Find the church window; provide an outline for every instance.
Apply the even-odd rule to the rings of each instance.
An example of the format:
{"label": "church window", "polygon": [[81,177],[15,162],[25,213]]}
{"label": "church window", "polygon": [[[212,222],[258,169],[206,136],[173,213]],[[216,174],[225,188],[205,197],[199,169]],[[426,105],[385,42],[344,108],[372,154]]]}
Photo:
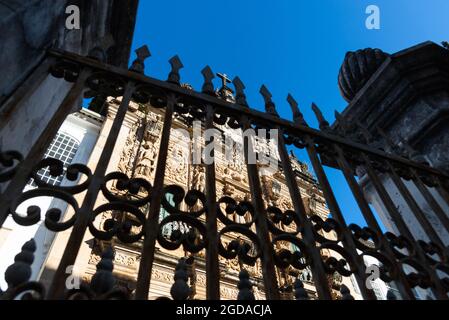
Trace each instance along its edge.
{"label": "church window", "polygon": [[[167,223],[169,224],[165,224],[162,228],[162,233],[165,237],[169,238],[173,230],[173,223]],[[159,223],[165,218],[169,216],[169,212],[162,206],[161,207],[159,217]],[[174,199],[174,195],[170,193],[167,193],[165,197],[167,201],[170,205],[174,207],[175,206]]]}
{"label": "church window", "polygon": [[[79,147],[79,142],[69,135],[64,133],[58,133],[51,143],[44,156],[44,158],[53,158],[62,161],[64,165],[64,172],[72,161]],[[44,182],[51,185],[56,186],[60,185],[63,179],[64,174],[57,177],[50,176],[50,168],[48,167],[40,170],[37,174],[40,179]],[[30,181],[29,185],[36,187],[35,181]]]}
{"label": "church window", "polygon": [[276,181],[273,181],[272,184],[272,191],[274,195],[279,195],[281,192],[281,184]]}
{"label": "church window", "polygon": [[[165,224],[162,228],[162,235],[167,238],[170,238],[171,235],[174,230],[179,230],[182,232],[180,233],[185,233],[189,231],[189,227],[185,223],[176,221]],[[178,207],[175,202],[174,199],[174,195],[170,193],[166,193],[166,199],[170,206],[174,207]],[[159,223],[164,219],[170,215],[170,214],[166,209],[161,206],[159,217]]]}

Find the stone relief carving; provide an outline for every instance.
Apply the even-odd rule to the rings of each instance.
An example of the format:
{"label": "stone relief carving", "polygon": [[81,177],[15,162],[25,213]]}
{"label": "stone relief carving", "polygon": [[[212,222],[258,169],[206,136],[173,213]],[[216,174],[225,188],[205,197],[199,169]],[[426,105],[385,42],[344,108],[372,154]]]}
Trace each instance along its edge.
{"label": "stone relief carving", "polygon": [[174,277],[173,273],[170,273],[162,271],[159,269],[153,269],[152,275],[152,279],[153,279],[169,283],[173,283],[174,281]]}
{"label": "stone relief carving", "polygon": [[143,178],[150,179],[155,168],[157,157],[157,150],[155,144],[155,137],[147,132],[145,134],[140,150],[138,154],[137,163],[135,173],[135,177],[139,177]]}
{"label": "stone relief carving", "polygon": [[187,185],[187,181],[189,158],[189,149],[185,142],[180,139],[173,138],[170,142],[168,150],[169,154],[169,158],[167,162],[166,171],[166,177],[175,182],[183,185]]}
{"label": "stone relief carving", "polygon": [[195,165],[194,167],[193,165],[193,170],[191,184],[191,188],[199,191],[204,192],[205,188],[205,169],[203,166],[199,165]]}
{"label": "stone relief carving", "polygon": [[[133,268],[137,266],[137,256],[134,256],[128,255],[122,252],[115,252],[114,257],[114,264],[116,265],[120,265],[128,267]],[[89,264],[96,265],[100,262],[101,258],[100,255],[96,254],[97,253],[92,253],[90,256],[89,260]]]}
{"label": "stone relief carving", "polygon": [[141,125],[140,122],[136,122],[131,128],[128,136],[122,151],[120,157],[118,168],[122,173],[129,174],[131,171],[133,166],[133,162],[136,155],[136,151],[138,147],[137,131]]}

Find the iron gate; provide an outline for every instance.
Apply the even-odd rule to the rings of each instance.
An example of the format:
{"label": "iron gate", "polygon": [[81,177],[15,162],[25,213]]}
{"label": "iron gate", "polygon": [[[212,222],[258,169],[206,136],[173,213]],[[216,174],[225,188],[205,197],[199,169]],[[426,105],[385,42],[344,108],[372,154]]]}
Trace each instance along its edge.
{"label": "iron gate", "polygon": [[[112,255],[110,251],[105,252],[89,287],[73,292],[65,292],[66,267],[74,264],[85,233],[88,228],[95,237],[103,240],[115,237],[126,243],[143,241],[135,299],[148,299],[156,243],[164,244],[159,235],[161,228],[158,218],[161,206],[170,213],[167,221],[181,221],[190,225],[202,236],[195,243],[182,234],[176,242],[190,252],[206,251],[207,299],[220,299],[219,255],[228,259],[238,256],[245,263],[250,264],[261,258],[266,299],[280,299],[280,291],[275,274],[275,268],[285,268],[291,265],[301,268],[310,267],[319,299],[332,299],[327,275],[337,272],[345,276],[354,274],[364,299],[375,299],[374,293],[365,286],[366,268],[363,259],[364,254],[374,257],[382,263],[381,280],[395,282],[403,299],[415,299],[412,289],[417,286],[430,289],[437,299],[447,299],[449,288],[449,256],[443,242],[406,186],[404,180],[413,182],[449,233],[449,218],[428,188],[435,188],[448,205],[449,176],[422,163],[366,146],[371,137],[366,129],[360,142],[335,135],[317,107],[313,106],[320,124],[320,131],[308,126],[293,98],[289,96],[288,100],[293,112],[293,121],[280,119],[268,91],[264,91],[266,113],[250,109],[246,101],[243,83],[236,77],[233,82],[236,90],[236,104],[214,97],[213,74],[208,66],[203,70],[204,82],[201,93],[181,87],[179,71],[182,65],[177,56],[170,61],[172,69],[166,82],[143,75],[143,57],[136,59],[129,71],[111,66],[92,58],[50,49],[46,58],[30,77],[3,106],[3,111],[11,110],[22,102],[26,92],[35,89],[35,82],[48,74],[73,83],[71,89],[32,149],[26,157],[15,151],[0,151],[0,161],[4,169],[0,173],[0,181],[4,186],[0,201],[0,226],[10,214],[19,225],[30,226],[40,220],[40,211],[29,207],[26,217],[16,213],[17,206],[25,200],[41,196],[55,197],[68,203],[76,211],[72,219],[60,222],[60,212],[48,212],[45,218],[46,228],[56,232],[72,229],[67,245],[47,293],[41,284],[30,281],[29,269],[36,245],[31,241],[25,244],[15,263],[6,271],[9,287],[0,298],[60,299],[84,296],[93,299],[129,298],[121,292],[112,290]],[[231,199],[216,199],[215,164],[206,164],[206,185],[204,193],[194,190],[184,193],[174,186],[164,187],[165,166],[174,112],[189,115],[203,122],[206,129],[218,124],[227,124],[234,128],[254,128],[279,129],[278,151],[294,211],[282,212],[276,208],[266,208],[263,201],[257,164],[247,164],[248,179],[251,193],[251,203],[239,203]],[[86,165],[74,164],[67,169],[66,178],[73,181],[83,174],[84,182],[72,187],[52,186],[40,180],[36,172],[48,166],[52,175],[58,176],[63,173],[61,161],[46,158],[36,165],[74,104],[86,88],[99,95],[123,97],[94,173]],[[131,179],[119,173],[106,173],[107,167],[131,100],[165,109],[165,115],[155,177],[152,185],[142,179]],[[308,155],[332,216],[325,221],[307,215],[289,159],[287,146],[304,149]],[[366,222],[367,228],[347,224],[322,165],[331,165],[341,170]],[[383,232],[356,178],[358,169],[365,172],[400,234]],[[431,241],[415,239],[381,180],[384,175],[390,177]],[[117,222],[106,231],[96,230],[92,222],[97,213],[107,210],[116,210],[128,212],[141,224],[141,233],[133,234],[125,223]],[[257,250],[252,256],[238,243],[224,248],[219,239],[226,232],[237,232],[247,237],[256,244]],[[176,299],[186,299],[186,262],[181,260],[176,269],[172,295]],[[167,192],[191,206],[200,204],[197,211],[182,212],[164,200]],[[253,299],[247,273],[240,272],[239,299]],[[275,251],[274,244],[282,240],[299,246],[300,255]],[[225,219],[229,212],[250,212],[252,220],[244,225]],[[131,196],[123,197],[109,192],[105,183],[114,179]],[[276,220],[296,224],[296,231],[288,233],[276,227]],[[319,252],[324,249],[332,250],[343,256],[341,260],[330,258],[324,260]],[[299,279],[293,289],[298,300],[308,298]],[[24,187],[31,176],[39,188],[23,193]],[[101,191],[109,201],[95,209],[95,201]],[[323,238],[321,230],[337,232],[337,239]],[[82,203],[78,204],[73,195],[86,192]],[[251,147],[251,139],[245,139],[245,156]],[[145,217],[140,208],[149,205],[149,214]],[[132,197],[143,190],[148,196],[141,198]],[[217,230],[217,221],[224,222],[225,229]],[[374,243],[374,247],[365,245],[368,238]],[[343,290],[343,298],[351,298]],[[227,207],[224,213],[221,208],[224,203]]]}

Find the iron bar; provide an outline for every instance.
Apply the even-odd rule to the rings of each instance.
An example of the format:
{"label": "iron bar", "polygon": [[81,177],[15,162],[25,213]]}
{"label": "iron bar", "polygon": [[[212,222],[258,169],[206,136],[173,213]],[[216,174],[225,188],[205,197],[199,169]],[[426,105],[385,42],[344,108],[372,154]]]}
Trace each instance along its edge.
{"label": "iron bar", "polygon": [[157,237],[159,225],[159,215],[163,194],[164,180],[171,130],[174,108],[176,100],[175,95],[169,95],[165,112],[164,121],[155,175],[152,192],[150,207],[145,228],[146,228],[141,255],[141,261],[139,267],[135,299],[142,300],[147,300],[150,286]]}
{"label": "iron bar", "polygon": [[[244,152],[247,168],[251,199],[255,212],[255,216],[256,232],[259,237],[262,255],[262,267],[266,298],[270,300],[279,300],[280,296],[278,286],[274,261],[274,251],[268,231],[267,215],[262,196],[262,192],[257,164],[251,162],[250,157],[255,154],[253,143],[250,136],[244,135]],[[251,128],[249,119],[243,116],[241,119],[244,131]]]}
{"label": "iron bar", "polygon": [[92,179],[85,196],[74,225],[64,252],[53,278],[48,294],[48,299],[58,299],[63,297],[65,286],[66,271],[68,266],[74,265],[87,227],[92,218],[92,214],[102,183],[104,183],[104,179],[117,139],[128,109],[135,87],[134,82],[128,82],[125,87],[124,94],[103,149],[95,169]]}
{"label": "iron bar", "polygon": [[[220,300],[220,278],[218,254],[218,242],[217,219],[216,188],[215,165],[215,160],[211,163],[206,165],[205,171],[206,181],[205,189],[207,205],[206,218],[207,240],[208,238],[206,253],[206,272],[207,276],[206,281],[206,291],[207,299],[212,300]],[[214,110],[212,106],[208,105],[206,111],[206,122],[205,124],[206,130],[214,128]],[[211,149],[210,154],[213,159],[215,158],[214,148]],[[207,144],[213,143],[214,136],[212,136],[209,141],[204,142]]]}
{"label": "iron bar", "polygon": [[376,298],[372,290],[368,289],[365,284],[366,275],[365,270],[365,265],[362,257],[358,254],[356,246],[351,233],[346,223],[339,206],[318,156],[316,151],[315,142],[307,135],[305,141],[308,155],[318,179],[319,182],[332,215],[335,219],[343,228],[343,235],[342,242],[347,250],[348,250],[355,265],[355,275],[359,288],[364,299],[375,300]]}
{"label": "iron bar", "polygon": [[[396,226],[400,234],[406,237],[411,241],[415,238],[410,231],[390,196],[372,166],[369,157],[365,154],[361,154],[364,161],[364,167],[366,170],[370,180],[373,184],[382,202]],[[401,294],[406,293],[405,297],[412,300],[415,299],[414,294],[410,295],[408,282],[405,276],[403,269],[400,267],[398,271],[400,279],[397,284]],[[440,299],[447,299],[447,296],[439,283],[438,278],[434,271],[430,268],[426,268],[426,270],[431,276],[435,284],[435,288],[432,288],[433,293]],[[417,258],[426,266],[427,265],[425,256],[420,246],[415,241],[414,244]],[[381,238],[383,245],[389,256],[392,256],[394,262],[394,254],[392,254],[388,242],[380,230]]]}
{"label": "iron bar", "polygon": [[423,229],[425,233],[431,241],[442,247],[445,247],[442,241],[426,217],[411,193],[400,177],[398,176],[394,167],[389,161],[388,164],[390,171],[390,176],[392,180],[396,186],[409,207]]}
{"label": "iron bar", "polygon": [[[360,186],[355,179],[349,164],[346,159],[343,151],[339,146],[335,146],[338,155],[337,160],[338,163],[352,192],[368,226],[376,232],[382,247],[382,251],[393,261],[395,261],[395,257],[386,238],[385,238],[379,225],[366,199]],[[398,274],[400,281],[397,282],[401,295],[407,299],[414,300],[415,298],[413,293],[402,270],[398,269]],[[362,158],[364,159],[367,169],[369,175],[374,177],[376,181],[375,186],[376,190],[381,189],[382,195],[389,197],[382,185],[377,182],[377,175],[374,174],[368,158],[363,153]]]}
{"label": "iron bar", "polygon": [[316,246],[316,241],[313,232],[313,227],[308,218],[306,212],[300,191],[294,174],[292,168],[289,156],[285,145],[284,134],[281,128],[278,128],[278,149],[281,160],[282,166],[294,209],[298,216],[301,224],[301,229],[302,237],[309,250],[311,258],[311,268],[317,293],[320,299],[331,300],[332,298],[327,282],[327,276],[325,271],[320,253]]}
{"label": "iron bar", "polygon": [[389,160],[439,176],[449,179],[449,175],[436,169],[424,165],[401,157],[386,153],[368,146],[364,144],[348,140],[333,134],[324,132],[302,125],[291,122],[256,110],[251,108],[243,108],[239,105],[233,104],[210,95],[186,89],[174,84],[156,79],[140,74],[128,71],[121,68],[98,62],[73,53],[52,49],[47,52],[52,56],[76,62],[92,68],[116,74],[130,80],[147,84],[164,91],[169,91],[182,96],[186,95],[212,105],[220,107],[239,116],[246,116],[252,119],[270,123],[274,126],[282,127],[286,131],[294,133],[299,136],[306,134],[334,143],[347,147],[351,147],[370,154],[375,155],[383,159]]}
{"label": "iron bar", "polygon": [[449,233],[449,218],[430,192],[419,176],[415,170],[411,170],[414,178],[413,180],[416,186],[423,196],[426,201],[429,205],[432,210],[437,216],[440,221],[448,233]]}
{"label": "iron bar", "polygon": [[[167,103],[149,209],[145,224],[135,299],[148,299],[159,227],[159,215],[164,194],[164,182],[174,110],[178,99],[186,97],[191,104],[199,103],[206,106],[205,129],[213,129],[216,110],[222,110],[225,117],[239,119],[243,130],[252,129],[252,123],[261,123],[279,130],[278,150],[284,175],[301,233],[301,240],[305,244],[319,299],[332,299],[327,277],[328,267],[323,263],[320,252],[327,243],[325,239],[319,240],[323,246],[318,246],[313,224],[308,218],[287,150],[285,136],[302,139],[331,213],[342,229],[337,248],[348,262],[355,276],[363,298],[375,299],[374,292],[367,288],[363,255],[372,252],[367,249],[360,255],[357,248],[359,244],[346,223],[327,176],[317,150],[316,142],[323,142],[335,152],[336,167],[342,172],[369,228],[375,232],[380,244],[375,250],[395,263],[397,274],[394,278],[403,297],[407,299],[415,299],[408,276],[403,269],[404,261],[396,257],[396,252],[382,231],[363,191],[355,177],[353,163],[349,160],[345,150],[355,150],[360,153],[362,162],[357,162],[366,172],[378,195],[400,234],[411,240],[415,254],[410,259],[422,266],[426,274],[426,281],[431,281],[431,290],[438,299],[449,299],[429,256],[433,247],[427,248],[410,230],[383,183],[371,159],[378,159],[387,163],[386,178],[390,177],[431,242],[444,249],[443,241],[402,179],[397,166],[408,168],[412,174],[413,183],[449,233],[449,218],[440,204],[424,183],[425,179],[419,173],[429,175],[440,181],[448,180],[449,176],[443,172],[414,161],[402,158],[345,138],[333,135],[319,109],[315,108],[320,120],[321,131],[308,127],[298,109],[296,102],[290,95],[289,102],[296,106],[294,113],[295,123],[279,118],[271,98],[271,94],[264,85],[261,90],[265,100],[266,114],[247,107],[242,82],[236,79],[238,105],[216,98],[212,81],[213,75],[209,67],[204,69],[205,83],[202,93],[180,87],[178,69],[183,66],[178,59],[172,59],[172,72],[167,82],[154,79],[138,73],[112,66],[71,53],[49,49],[48,56],[15,91],[0,111],[0,115],[7,116],[32,94],[48,72],[48,68],[54,60],[73,61],[82,68],[78,78],[24,160],[18,165],[17,172],[0,198],[0,227],[5,221],[12,203],[22,191],[28,181],[37,159],[42,158],[50,142],[82,93],[88,78],[93,72],[102,71],[126,81],[125,91],[88,189],[79,210],[66,247],[53,278],[47,298],[58,299],[64,296],[67,266],[74,265],[88,225],[93,219],[92,213],[131,100],[136,89],[136,83],[167,93]],[[275,260],[275,250],[272,244],[258,166],[250,157],[255,153],[253,139],[244,134],[244,148],[251,199],[254,208],[256,232],[260,245],[263,279],[267,299],[280,299]],[[217,226],[216,171],[214,162],[205,164],[206,274],[206,299],[220,300],[219,240]],[[449,205],[449,195],[440,184],[436,189]],[[205,144],[215,143],[214,137],[210,137]]]}
{"label": "iron bar", "polygon": [[0,227],[2,226],[8,215],[10,206],[12,202],[23,190],[30,178],[31,172],[36,164],[37,159],[41,159],[44,155],[48,147],[64,121],[71,111],[74,104],[80,96],[83,90],[87,79],[91,73],[90,69],[82,69],[77,80],[67,94],[59,107],[25,158],[18,166],[17,173],[9,183],[5,191],[0,196]]}

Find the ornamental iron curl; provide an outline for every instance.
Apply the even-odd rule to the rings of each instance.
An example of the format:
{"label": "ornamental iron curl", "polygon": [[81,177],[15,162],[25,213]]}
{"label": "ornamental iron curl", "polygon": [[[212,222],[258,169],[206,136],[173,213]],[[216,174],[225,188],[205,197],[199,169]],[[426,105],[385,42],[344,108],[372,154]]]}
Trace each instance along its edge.
{"label": "ornamental iron curl", "polygon": [[[224,196],[217,201],[217,215],[219,220],[226,225],[239,224],[248,227],[252,226],[254,222],[254,209],[251,203],[247,201],[242,201],[238,202],[232,198],[228,196]],[[228,218],[229,215],[233,215],[235,214],[240,217],[244,217],[248,215],[252,218],[248,222],[242,223],[238,221],[236,222]],[[221,205],[225,205],[224,213]]]}
{"label": "ornamental iron curl", "polygon": [[143,84],[138,84],[135,89],[132,96],[133,101],[137,103],[144,104],[150,103],[152,107],[159,108],[166,108],[168,99],[167,95],[163,90],[157,89],[152,86],[147,85]]}
{"label": "ornamental iron curl", "polygon": [[[146,219],[144,214],[136,207],[125,202],[112,202],[101,205],[93,211],[92,218],[89,224],[89,230],[95,238],[106,241],[110,240],[115,236],[124,243],[133,243],[139,241],[145,233],[145,223]],[[109,211],[113,211],[113,217],[105,220],[102,226],[103,231],[96,228],[95,224],[96,217],[100,216]],[[133,228],[141,229],[137,233],[133,233]]]}
{"label": "ornamental iron curl", "polygon": [[84,93],[85,98],[89,98],[94,97],[100,95],[105,96],[118,97],[123,96],[125,89],[126,80],[112,73],[100,71],[92,73],[86,80],[86,86],[90,89]]}
{"label": "ornamental iron curl", "polygon": [[[185,250],[192,253],[197,253],[207,246],[206,231],[206,227],[199,218],[206,212],[206,199],[204,194],[197,190],[190,190],[186,193],[182,187],[175,185],[169,185],[164,188],[161,204],[163,209],[170,214],[160,222],[157,237],[159,244],[164,248],[171,250],[175,250],[182,245]],[[182,231],[178,228],[176,229],[172,228],[174,224],[183,225],[186,230]],[[186,205],[189,211],[182,211],[180,208],[183,201]],[[165,228],[172,229],[167,236],[164,232]],[[168,198],[171,194],[173,203],[169,203]],[[199,209],[194,211],[197,207]]]}
{"label": "ornamental iron curl", "polygon": [[343,276],[347,277],[356,272],[357,268],[349,252],[344,248],[336,243],[329,242],[321,244],[319,248],[320,250],[327,249],[336,252],[342,256],[341,260],[334,256],[330,256],[326,258],[323,262],[325,269],[328,274],[333,274],[337,272]]}
{"label": "ornamental iron curl", "polygon": [[[318,242],[323,243],[329,242],[336,243],[340,242],[343,236],[342,229],[340,225],[336,220],[332,218],[328,218],[324,221],[319,215],[314,215],[310,217],[310,221],[312,222],[314,235]],[[337,238],[328,238],[320,234],[319,231],[322,231],[326,233],[335,232]]]}
{"label": "ornamental iron curl", "polygon": [[[146,48],[140,48],[131,70],[121,70],[87,58],[54,50],[49,54],[55,61],[49,71],[54,77],[77,83],[69,92],[64,103],[55,114],[62,119],[70,112],[73,103],[87,86],[85,97],[119,97],[124,95],[136,103],[166,109],[161,145],[168,149],[173,114],[183,117],[189,125],[193,119],[206,121],[208,127],[227,125],[231,128],[267,129],[267,137],[270,129],[281,129],[285,145],[306,150],[316,174],[325,199],[334,217],[325,219],[301,210],[301,190],[295,191],[296,172],[281,163],[290,194],[300,194],[293,203],[295,211],[266,207],[264,202],[238,201],[230,197],[215,199],[213,165],[206,165],[205,182],[206,194],[196,190],[185,191],[181,186],[168,186],[162,189],[165,155],[156,170],[155,189],[145,179],[131,178],[120,172],[113,172],[103,177],[105,171],[101,170],[94,176],[86,165],[74,164],[64,169],[64,163],[55,159],[34,160],[14,151],[0,151],[0,183],[8,182],[7,192],[1,193],[1,205],[6,204],[0,218],[4,220],[9,213],[19,225],[28,226],[41,222],[41,208],[29,205],[23,215],[19,212],[25,201],[41,197],[51,197],[66,203],[72,213],[65,218],[60,208],[49,208],[45,215],[45,226],[52,231],[59,232],[70,229],[74,240],[67,248],[65,261],[75,261],[81,236],[87,227],[97,240],[138,244],[145,233],[145,240],[143,245],[136,298],[147,298],[156,243],[168,250],[184,249],[195,254],[206,248],[207,297],[212,298],[220,297],[219,255],[227,259],[239,259],[238,263],[254,266],[260,257],[266,298],[278,299],[280,288],[273,274],[276,266],[289,276],[297,276],[297,269],[310,268],[319,298],[331,299],[332,295],[326,274],[346,276],[353,274],[360,285],[364,281],[363,256],[370,256],[380,261],[380,278],[385,282],[396,281],[402,298],[414,298],[410,288],[418,286],[431,289],[436,298],[445,299],[449,290],[449,269],[447,248],[443,248],[437,237],[433,237],[431,242],[415,240],[395,208],[394,198],[386,207],[401,234],[381,234],[363,192],[355,194],[358,204],[367,204],[363,213],[369,227],[347,226],[323,167],[330,166],[344,171],[346,179],[368,173],[371,178],[385,174],[396,184],[403,179],[426,185],[419,192],[429,187],[442,194],[441,200],[448,203],[449,178],[444,172],[429,167],[419,159],[406,143],[401,149],[389,145],[387,153],[375,146],[373,135],[355,120],[355,124],[342,123],[346,137],[332,129],[317,106],[313,106],[321,131],[308,126],[296,102],[290,94],[287,100],[293,111],[293,122],[279,118],[271,94],[264,86],[261,91],[265,104],[265,113],[248,107],[244,90],[245,86],[238,77],[234,79],[236,103],[218,98],[212,81],[215,76],[209,66],[203,70],[204,82],[201,93],[180,84],[179,70],[183,66],[178,57],[171,58],[171,71],[167,81],[161,81],[144,76],[144,59],[150,54]],[[0,294],[0,299],[42,299],[45,293],[41,284],[30,281],[30,269],[36,244],[28,241],[7,272],[8,290]],[[67,299],[127,299],[128,295],[114,287],[113,252],[108,249],[104,252],[90,285],[83,284],[80,290],[67,292]],[[187,299],[191,293],[186,281],[185,260],[180,260],[175,272],[175,284],[172,294],[174,299]],[[107,202],[93,210],[93,196],[81,206],[74,197],[92,188],[90,195],[97,194],[97,182]],[[258,165],[247,168],[251,199],[260,199]],[[254,299],[248,271],[242,270],[239,279],[239,298]],[[53,186],[41,179],[38,172],[46,167],[52,177],[63,177],[72,184]],[[127,110],[129,99],[122,99],[120,116],[114,126],[118,134]],[[294,285],[296,299],[308,299],[308,294],[298,279]],[[22,192],[29,169],[38,188]],[[390,196],[381,180],[375,187],[385,205]],[[353,299],[347,287],[341,286],[342,300]],[[52,286],[59,286],[64,263],[56,275]],[[140,208],[152,205],[152,216],[147,218]],[[374,299],[373,294],[360,287],[363,298]],[[284,287],[291,296],[294,287],[287,281]],[[167,235],[166,228],[177,224],[184,226],[184,230],[171,228]],[[158,222],[159,209],[169,214]],[[278,146],[280,154],[288,154],[283,143]],[[112,138],[104,156],[113,151]],[[50,296],[60,296],[61,290],[57,288]],[[112,216],[98,224],[99,216]],[[426,216],[419,221],[425,228]],[[347,166],[338,165],[336,159],[344,162]],[[152,199],[153,194],[159,195],[162,199]],[[337,113],[338,122],[344,118]],[[378,130],[382,139],[388,138]]]}
{"label": "ornamental iron curl", "polygon": [[0,184],[9,180],[16,174],[18,165],[23,159],[23,158],[22,154],[16,151],[6,151],[2,152],[0,149],[0,163],[3,168],[0,169]]}
{"label": "ornamental iron curl", "polygon": [[401,260],[402,259],[410,257],[415,256],[416,252],[412,242],[410,240],[403,236],[397,236],[390,232],[386,232],[385,235],[390,245],[390,247],[395,255],[397,259]]}
{"label": "ornamental iron curl", "polygon": [[[368,227],[364,227],[362,228],[355,224],[351,224],[347,227],[351,230],[353,238],[358,249],[362,251],[378,250],[381,246],[379,239],[379,237],[376,232]],[[367,243],[373,243],[373,248],[367,245]]]}
{"label": "ornamental iron curl", "polygon": [[[241,225],[233,224],[232,225],[228,225],[221,229],[218,236],[219,238],[219,254],[227,259],[233,259],[237,257],[243,263],[249,265],[254,266],[257,260],[261,255],[259,239],[254,232],[253,232],[247,227]],[[227,235],[232,239],[225,247],[223,244],[223,239]]]}
{"label": "ornamental iron curl", "polygon": [[62,78],[67,81],[72,83],[76,81],[80,73],[80,65],[76,63],[62,59],[62,60],[57,61],[56,63],[51,66],[49,71],[50,73],[53,77],[61,79]]}
{"label": "ornamental iron curl", "polygon": [[[407,280],[412,288],[418,286],[424,289],[430,288],[433,285],[429,274],[425,269],[421,263],[414,259],[409,258],[405,258],[401,260],[401,265],[406,275]],[[412,269],[412,271],[409,270]]]}
{"label": "ornamental iron curl", "polygon": [[[130,179],[126,174],[119,172],[113,172],[106,175],[102,184],[101,187],[102,192],[106,199],[112,202],[125,202],[128,204],[138,207],[143,206],[150,202],[152,186],[147,180],[140,178],[136,178]],[[112,186],[116,190],[111,190],[112,188],[107,183],[111,181],[115,181]]]}
{"label": "ornamental iron curl", "polygon": [[293,245],[298,249],[293,252],[291,250],[283,248],[276,250],[274,259],[277,266],[282,269],[286,269],[290,266],[299,270],[302,270],[306,268],[310,262],[310,256],[307,247],[303,241],[291,234],[285,233],[273,237],[272,244],[276,249],[276,244],[282,242],[286,242]]}
{"label": "ornamental iron curl", "polygon": [[[182,245],[185,251],[193,253],[197,253],[206,247],[207,243],[206,233],[206,228],[200,220],[191,216],[183,214],[171,214],[160,222],[157,238],[160,245],[167,250],[176,250]],[[184,232],[179,229],[171,230],[169,236],[164,235],[164,227],[168,226],[172,226],[174,222],[178,223],[183,223],[189,227]]]}
{"label": "ornamental iron curl", "polygon": [[49,230],[57,232],[64,231],[72,227],[76,221],[79,209],[78,204],[72,194],[56,189],[39,188],[27,191],[21,194],[18,198],[14,200],[10,208],[10,214],[16,223],[22,226],[30,226],[38,223],[41,219],[41,208],[37,206],[33,205],[27,207],[25,215],[20,214],[16,211],[20,205],[26,201],[34,198],[43,197],[52,197],[61,200],[70,205],[74,212],[72,216],[67,220],[61,223],[62,214],[61,209],[56,207],[54,208],[49,208],[46,213],[45,220],[45,225]]}
{"label": "ornamental iron curl", "polygon": [[[43,188],[54,189],[72,194],[78,194],[88,189],[92,176],[91,170],[85,165],[81,164],[72,164],[68,166],[66,170],[64,170],[64,163],[57,159],[51,158],[47,158],[40,161],[33,169],[31,175],[35,183],[38,187]],[[72,182],[76,181],[80,179],[80,175],[87,177],[81,184],[73,186],[69,186],[53,185],[42,180],[38,173],[43,169],[48,167],[50,176],[54,177],[58,177],[64,174],[66,179]]]}
{"label": "ornamental iron curl", "polygon": [[[271,206],[267,208],[268,220],[267,218],[269,230],[273,235],[289,234],[292,235],[298,235],[300,232],[300,221],[298,216],[295,212],[291,210],[287,210],[283,213],[279,208]],[[284,226],[291,227],[293,224],[295,227],[293,232],[287,232],[278,228],[276,225],[280,223]]]}
{"label": "ornamental iron curl", "polygon": [[[189,190],[186,194],[182,187],[175,185],[169,185],[164,188],[163,195],[161,203],[163,208],[170,214],[184,214],[192,216],[198,218],[206,212],[206,199],[205,194],[197,190]],[[183,211],[179,209],[179,208],[183,201],[184,201],[190,211]],[[167,195],[172,195],[174,204],[169,203],[167,199]],[[197,211],[190,210],[199,205],[201,205]]]}

